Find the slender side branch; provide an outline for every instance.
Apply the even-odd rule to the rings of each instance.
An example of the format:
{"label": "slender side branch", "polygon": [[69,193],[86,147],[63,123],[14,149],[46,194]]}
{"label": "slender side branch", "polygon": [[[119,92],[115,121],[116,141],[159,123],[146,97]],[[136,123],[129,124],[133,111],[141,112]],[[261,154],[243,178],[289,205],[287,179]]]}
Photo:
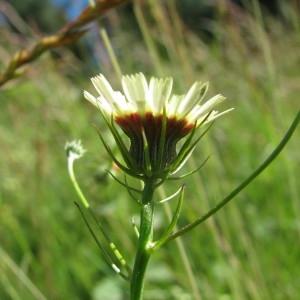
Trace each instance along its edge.
{"label": "slender side branch", "polygon": [[202,216],[193,222],[180,229],[176,232],[169,236],[167,240],[168,241],[172,240],[182,235],[202,223],[207,219],[214,214],[223,207],[231,200],[249,184],[261,173],[268,167],[271,163],[279,154],[286,145],[296,129],[298,124],[300,120],[300,111],[299,111],[291,125],[289,129],[279,144],[266,160],[245,180],[226,197],[218,204],[212,209]]}
{"label": "slender side branch", "polygon": [[[93,230],[84,214],[79,205],[77,202],[74,202],[77,207],[79,210],[88,229],[91,234],[97,245],[100,249],[101,253],[105,259],[106,264],[118,274],[123,278],[128,281],[129,279],[130,278],[123,273],[121,271],[115,264],[105,249],[101,244]],[[119,258],[120,257],[117,257],[121,263],[122,263]],[[113,243],[114,248],[112,250],[116,249]],[[121,259],[123,260],[122,256]]]}
{"label": "slender side branch", "polygon": [[118,260],[121,265],[126,269],[128,276],[122,273],[120,269],[116,265],[110,257],[103,246],[101,244],[89,223],[87,219],[80,206],[75,202],[89,230],[100,249],[102,254],[106,260],[107,264],[123,278],[129,281],[132,270],[131,269],[107,233],[101,223],[97,219],[92,210],[87,200],[81,190],[76,178],[73,167],[75,160],[81,158],[86,150],[82,146],[80,140],[74,141],[66,143],[65,148],[67,156],[68,166],[68,170],[71,181],[80,199],[86,210],[88,210],[93,219],[104,236],[108,243],[110,248]]}
{"label": "slender side branch", "polygon": [[168,237],[171,233],[176,225],[177,222],[179,218],[183,201],[184,195],[184,186],[182,186],[180,190],[180,194],[178,203],[176,208],[175,213],[171,221],[171,222],[165,232],[159,240],[154,243],[154,245],[151,250],[152,250],[152,252],[156,251],[162,246],[163,246],[166,241],[167,241]]}

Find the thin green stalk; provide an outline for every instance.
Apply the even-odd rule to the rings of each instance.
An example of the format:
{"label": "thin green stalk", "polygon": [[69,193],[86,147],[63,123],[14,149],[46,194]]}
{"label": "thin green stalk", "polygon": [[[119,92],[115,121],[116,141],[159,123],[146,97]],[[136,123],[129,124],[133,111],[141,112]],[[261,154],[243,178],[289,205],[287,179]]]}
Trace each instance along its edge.
{"label": "thin green stalk", "polygon": [[68,170],[71,181],[82,203],[87,210],[88,208],[89,210],[90,206],[84,195],[81,190],[76,179],[73,167],[74,161],[74,159],[70,159],[69,157],[68,162]]}
{"label": "thin green stalk", "polygon": [[153,196],[155,188],[155,182],[151,179],[147,181],[146,180],[142,194],[142,204],[140,218],[140,225],[139,238],[137,250],[135,259],[134,266],[131,278],[130,293],[130,300],[138,300],[142,299],[143,288],[144,286],[144,281],[146,270],[152,251],[153,225],[154,205]]}
{"label": "thin green stalk", "polygon": [[285,135],[281,141],[275,149],[265,161],[246,179],[226,197],[213,208],[201,217],[197,219],[193,222],[180,229],[176,232],[170,235],[167,241],[173,240],[177,237],[182,235],[200,224],[206,220],[214,214],[228,203],[239,193],[268,167],[271,163],[279,154],[286,145],[296,129],[300,120],[300,110],[296,116],[293,122]]}

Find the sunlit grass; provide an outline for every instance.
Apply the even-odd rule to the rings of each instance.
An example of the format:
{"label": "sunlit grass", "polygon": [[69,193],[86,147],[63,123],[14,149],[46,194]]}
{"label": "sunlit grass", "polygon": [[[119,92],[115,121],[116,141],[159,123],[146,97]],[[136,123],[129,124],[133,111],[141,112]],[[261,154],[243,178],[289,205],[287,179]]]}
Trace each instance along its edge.
{"label": "sunlit grass", "polygon": [[[113,297],[112,285],[118,295],[127,294],[127,286],[106,267],[73,201],[78,201],[68,178],[64,146],[67,140],[80,138],[88,152],[75,166],[78,179],[95,212],[107,226],[117,245],[125,255],[128,262],[132,263],[136,239],[131,224],[131,217],[138,213],[138,207],[128,197],[125,190],[102,172],[111,166],[92,123],[96,124],[108,139],[100,115],[83,100],[82,91],[89,88],[89,78],[100,72],[117,79],[110,63],[91,69],[87,76],[76,76],[76,84],[65,76],[47,54],[39,61],[31,65],[32,73],[10,84],[0,93],[0,169],[0,223],[1,256],[0,261],[0,299],[41,299],[23,281],[23,274],[46,299],[87,299],[93,295],[95,299],[121,299],[121,295]],[[169,19],[162,7],[156,4],[149,10],[136,11],[140,24],[145,21],[144,39],[127,31],[122,13],[109,15],[109,20],[118,20],[118,25],[113,27],[111,42],[118,56],[118,60],[123,73],[143,71],[151,75],[174,76],[178,92],[183,92],[195,80],[210,81],[210,94],[222,93],[227,96],[235,111],[217,122],[200,143],[186,168],[193,169],[211,153],[210,158],[198,174],[186,180],[186,193],[182,215],[178,224],[183,226],[205,212],[219,201],[264,160],[280,140],[299,108],[300,75],[299,70],[299,15],[293,12],[293,23],[286,24],[262,13],[264,17],[245,15],[245,23],[237,23],[220,16],[219,20],[210,24],[216,38],[207,45],[182,24],[171,6]],[[298,244],[300,228],[299,185],[299,129],[279,158],[253,183],[229,205],[202,225],[182,238],[185,249],[201,299],[295,299],[300,292],[298,260],[300,253]],[[174,240],[152,258],[146,288],[145,299],[196,299],[187,275]],[[161,209],[157,216],[157,229],[163,231],[166,224],[165,210]],[[165,186],[166,195],[179,188],[180,183]],[[23,272],[16,273],[9,260]],[[133,43],[135,47],[128,47],[128,39]]]}

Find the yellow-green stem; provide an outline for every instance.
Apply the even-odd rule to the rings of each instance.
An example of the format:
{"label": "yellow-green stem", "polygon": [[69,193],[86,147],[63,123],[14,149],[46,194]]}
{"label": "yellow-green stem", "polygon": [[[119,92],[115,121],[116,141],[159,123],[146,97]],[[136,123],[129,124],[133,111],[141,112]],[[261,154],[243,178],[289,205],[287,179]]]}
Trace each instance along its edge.
{"label": "yellow-green stem", "polygon": [[145,183],[142,195],[142,203],[140,219],[140,228],[138,245],[136,254],[135,259],[134,266],[131,278],[130,293],[130,300],[138,300],[142,299],[143,290],[144,284],[144,280],[147,267],[151,254],[151,250],[153,234],[153,223],[154,207],[153,196],[155,188],[154,180],[150,180]]}

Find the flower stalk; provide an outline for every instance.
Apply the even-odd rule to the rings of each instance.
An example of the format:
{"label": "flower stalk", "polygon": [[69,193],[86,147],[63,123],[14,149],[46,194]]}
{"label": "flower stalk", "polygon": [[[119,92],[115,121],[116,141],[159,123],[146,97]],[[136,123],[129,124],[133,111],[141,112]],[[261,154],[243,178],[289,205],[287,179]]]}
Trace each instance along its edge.
{"label": "flower stalk", "polygon": [[154,207],[154,203],[153,196],[155,189],[155,184],[152,179],[145,182],[142,194],[142,203],[140,215],[140,221],[139,240],[138,242],[134,265],[131,277],[130,290],[130,300],[138,300],[142,299],[142,295],[144,284],[145,275],[148,263],[152,252],[153,238],[153,227]]}
{"label": "flower stalk", "polygon": [[[103,75],[92,78],[93,83],[100,96],[96,97],[85,91],[84,95],[92,104],[98,108],[114,138],[123,160],[116,157],[99,130],[99,137],[112,160],[125,174],[143,182],[143,189],[139,190],[129,185],[125,176],[124,182],[111,174],[116,181],[126,188],[130,196],[140,207],[140,220],[139,229],[133,224],[134,229],[138,237],[133,269],[130,268],[99,222],[98,225],[119,263],[116,265],[99,242],[82,212],[83,217],[110,267],[126,280],[130,281],[130,300],[142,300],[146,270],[152,254],[169,241],[182,235],[200,224],[224,206],[240,192],[251,182],[271,163],[284,147],[296,129],[300,119],[300,111],[297,115],[290,128],[278,146],[262,165],[245,180],[216,206],[198,219],[174,232],[180,215],[184,197],[184,185],[171,196],[159,201],[154,201],[154,194],[157,188],[167,180],[176,180],[184,178],[198,171],[203,165],[207,159],[196,169],[183,175],[174,176],[182,167],[209,128],[205,129],[199,136],[198,130],[222,115],[230,111],[230,109],[220,113],[214,110],[217,105],[225,99],[222,95],[216,95],[205,103],[201,103],[208,87],[207,83],[196,82],[185,95],[171,95],[173,78],[159,79],[152,77],[149,84],[142,73],[133,75],[121,77],[124,94],[118,91],[114,91]],[[153,232],[154,213],[156,205],[172,199],[179,196],[177,205],[169,224],[160,238],[154,241]],[[70,177],[83,205],[91,212],[89,204],[85,199],[77,183],[73,170],[73,162],[82,156],[85,151],[79,141],[67,143],[66,147]],[[186,140],[178,146],[178,141],[184,138]],[[130,144],[124,140],[124,133],[129,140]],[[122,268],[126,270],[126,274],[122,272]]]}
{"label": "flower stalk", "polygon": [[[115,140],[116,144],[122,157],[122,161],[117,158],[100,131],[98,131],[101,141],[114,163],[126,174],[143,182],[143,189],[140,191],[128,185],[126,179],[121,185],[126,187],[129,194],[140,206],[140,221],[137,246],[133,269],[130,275],[130,300],[138,300],[142,299],[146,271],[151,255],[167,242],[177,224],[180,214],[183,201],[183,186],[174,194],[179,194],[179,199],[172,219],[162,235],[157,241],[153,241],[153,227],[154,211],[156,204],[153,197],[156,189],[167,180],[177,178],[173,176],[182,168],[207,130],[203,132],[200,136],[196,136],[198,130],[208,123],[210,123],[220,116],[230,111],[230,109],[220,113],[213,109],[226,99],[221,95],[216,95],[202,105],[202,101],[208,88],[208,83],[195,82],[185,95],[172,95],[173,78],[164,78],[160,79],[152,77],[148,83],[143,73],[138,74],[122,76],[121,81],[123,92],[113,90],[103,75],[93,77],[92,82],[100,96],[96,97],[84,90],[84,97],[98,108]],[[129,140],[130,145],[124,141],[124,133]],[[178,143],[182,138],[186,138],[179,148]],[[133,194],[137,192],[141,198],[137,199]],[[198,171],[201,166],[191,173]],[[115,178],[119,183],[119,179]]]}

